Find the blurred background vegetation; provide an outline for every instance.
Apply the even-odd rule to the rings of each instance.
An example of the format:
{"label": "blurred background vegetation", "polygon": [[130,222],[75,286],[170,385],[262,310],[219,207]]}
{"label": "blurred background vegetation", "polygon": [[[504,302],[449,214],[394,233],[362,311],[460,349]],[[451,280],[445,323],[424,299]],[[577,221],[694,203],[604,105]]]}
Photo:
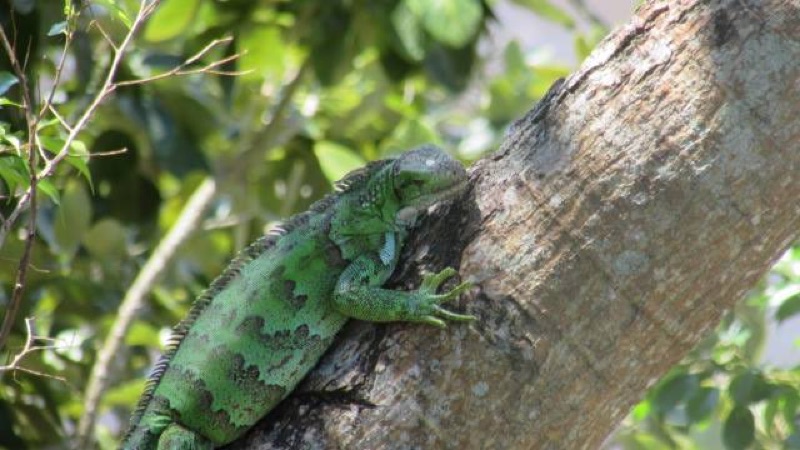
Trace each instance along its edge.
{"label": "blurred background vegetation", "polygon": [[[137,21],[140,2],[132,0],[0,0],[0,23],[15,53],[0,52],[0,201],[4,235],[0,247],[0,316],[9,317],[32,210],[22,205],[33,172],[46,175],[36,181],[35,234],[30,243],[30,266],[8,340],[0,345],[0,449],[68,448],[88,410],[97,410],[99,420],[88,436],[103,448],[114,448],[172,325],[184,315],[193,300],[239,250],[275,222],[304,209],[331,189],[331,183],[356,166],[425,143],[438,143],[467,164],[497,148],[508,126],[532,107],[554,81],[575,69],[513,39],[496,39],[504,27],[493,12],[510,4],[563,31],[573,42],[576,65],[610,29],[584,1],[513,0],[163,0],[145,21]],[[800,309],[800,247],[795,247],[704,343],[652,389],[605,446],[624,449],[800,448],[798,409],[800,402],[800,337],[782,351],[790,355],[779,364],[763,359],[767,339],[783,321],[796,320]],[[209,179],[216,183],[199,222],[148,287],[145,301],[125,333],[124,341],[102,372],[111,377],[97,406],[85,393],[90,379],[97,376],[98,353],[134,280],[176,224],[191,213],[186,202]],[[24,353],[26,342],[43,348]],[[538,29],[517,30],[534,36]],[[125,52],[118,63],[115,48]]]}

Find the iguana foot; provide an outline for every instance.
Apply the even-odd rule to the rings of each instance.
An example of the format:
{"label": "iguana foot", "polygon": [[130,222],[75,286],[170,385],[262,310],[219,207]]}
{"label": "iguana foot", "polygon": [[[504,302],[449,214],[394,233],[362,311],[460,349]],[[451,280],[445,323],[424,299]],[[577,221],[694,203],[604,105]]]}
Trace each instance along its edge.
{"label": "iguana foot", "polygon": [[457,298],[462,293],[468,290],[473,284],[465,281],[444,294],[436,294],[438,287],[446,280],[458,273],[454,268],[446,268],[438,273],[425,275],[419,289],[416,293],[417,301],[416,307],[414,311],[416,314],[407,320],[429,324],[442,328],[446,327],[446,323],[443,319],[451,321],[469,321],[476,320],[476,316],[455,313],[441,307],[440,304]]}

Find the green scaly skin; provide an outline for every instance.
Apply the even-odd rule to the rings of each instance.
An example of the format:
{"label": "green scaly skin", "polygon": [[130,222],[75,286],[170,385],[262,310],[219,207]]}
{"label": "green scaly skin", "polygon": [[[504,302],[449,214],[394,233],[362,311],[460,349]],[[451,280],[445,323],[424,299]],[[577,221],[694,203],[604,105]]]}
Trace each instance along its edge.
{"label": "green scaly skin", "polygon": [[468,182],[463,166],[436,147],[424,146],[391,159],[374,162],[348,175],[337,184],[337,192],[315,203],[309,210],[292,218],[281,230],[263,237],[246,248],[197,300],[186,318],[176,326],[168,348],[155,367],[120,448],[135,450],[211,449],[234,441],[286,397],[315,365],[345,322],[351,318],[376,322],[399,321],[416,322],[445,327],[445,321],[468,321],[475,317],[449,312],[438,305],[453,299],[469,287],[464,283],[444,294],[436,294],[438,286],[457,273],[453,268],[425,277],[418,291],[404,292],[380,288],[395,270],[402,247],[419,213],[438,201],[450,199],[462,192]]}

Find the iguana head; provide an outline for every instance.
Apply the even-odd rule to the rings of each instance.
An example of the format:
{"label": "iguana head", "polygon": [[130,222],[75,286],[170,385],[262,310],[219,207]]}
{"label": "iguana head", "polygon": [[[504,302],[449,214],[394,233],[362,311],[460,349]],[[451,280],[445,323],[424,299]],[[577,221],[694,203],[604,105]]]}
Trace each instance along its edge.
{"label": "iguana head", "polygon": [[428,145],[420,147],[414,150],[404,153],[395,160],[392,166],[394,191],[399,201],[401,208],[398,215],[401,220],[413,219],[416,214],[426,209],[437,202],[450,199],[463,192],[467,185],[467,175],[463,166],[444,151],[436,147]]}

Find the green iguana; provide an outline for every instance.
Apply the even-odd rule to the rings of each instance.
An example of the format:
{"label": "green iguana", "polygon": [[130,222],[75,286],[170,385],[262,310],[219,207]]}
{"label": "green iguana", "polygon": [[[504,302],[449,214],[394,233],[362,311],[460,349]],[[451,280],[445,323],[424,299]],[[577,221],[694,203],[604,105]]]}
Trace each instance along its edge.
{"label": "green iguana", "polygon": [[346,321],[351,318],[377,322],[394,321],[418,322],[443,327],[446,320],[463,321],[475,318],[444,310],[438,304],[455,298],[469,286],[465,282],[444,294],[435,293],[440,284],[457,273],[451,268],[425,277],[419,290],[408,292],[381,289],[397,265],[400,251],[418,215],[434,203],[453,198],[467,187],[465,168],[440,149],[426,145],[392,159],[376,161],[348,175],[336,184],[336,192],[313,204],[308,211],[293,217],[281,228],[264,236],[242,251],[195,302],[187,317],[176,326],[166,351],[155,366],[120,448],[129,450],[210,449],[237,439],[289,394],[318,361]]}

